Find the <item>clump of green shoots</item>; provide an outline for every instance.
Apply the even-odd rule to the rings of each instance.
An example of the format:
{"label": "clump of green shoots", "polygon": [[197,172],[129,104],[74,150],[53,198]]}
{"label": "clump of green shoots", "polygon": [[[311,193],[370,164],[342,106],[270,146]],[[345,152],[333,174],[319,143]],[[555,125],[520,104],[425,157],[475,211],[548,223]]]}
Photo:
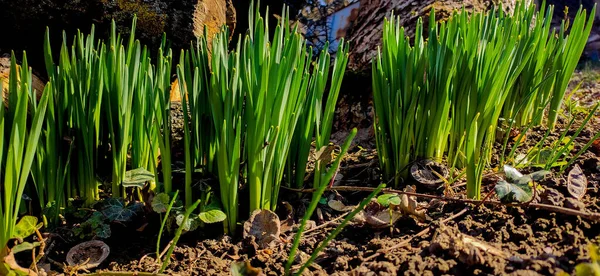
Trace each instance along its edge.
{"label": "clump of green shoots", "polygon": [[[108,48],[102,57],[105,63],[103,68],[105,87],[105,93],[103,93],[104,109],[110,136],[112,159],[112,197],[120,197],[124,188],[122,185],[127,166],[128,153],[131,146],[133,133],[132,114],[137,114],[141,111],[132,111],[134,107],[133,102],[134,96],[144,81],[145,73],[149,66],[146,48],[141,46],[140,42],[134,39],[136,21],[134,17],[128,44],[124,46],[120,35],[116,31],[116,25],[113,20]],[[138,93],[137,96],[145,96],[145,93]],[[136,105],[135,108],[142,108],[144,105]]]}
{"label": "clump of green shoots", "polygon": [[[83,198],[88,206],[99,199],[98,181],[96,180],[97,148],[100,143],[101,122],[103,118],[101,108],[104,86],[102,73],[104,64],[101,56],[105,48],[98,45],[94,38],[94,28],[92,27],[90,34],[86,36],[79,32],[75,38],[75,43],[68,49],[66,36],[63,32],[63,40],[57,65],[54,61],[49,38],[49,30],[46,31],[44,48],[46,67],[49,79],[49,87],[53,92],[48,107],[48,115],[45,123],[43,136],[36,160],[37,168],[34,172],[33,176],[41,203],[43,208],[47,204],[53,206],[52,221],[56,220],[60,209],[65,207],[69,198]],[[76,165],[71,168],[71,161]]]}
{"label": "clump of green shoots", "polygon": [[[535,114],[548,110],[548,114],[545,125],[554,129],[560,107],[563,101],[568,84],[584,49],[591,31],[596,7],[591,11],[589,18],[585,9],[580,9],[576,14],[572,24],[564,19],[558,30],[551,30],[554,6],[545,7],[543,3],[533,20],[531,11],[517,8],[514,17],[522,20],[523,29],[531,22],[535,22],[526,35],[535,40],[533,57],[526,62],[525,68],[519,76],[503,108],[502,117],[515,120],[515,126],[522,127],[533,121],[536,126],[543,125],[544,117]],[[535,87],[534,91],[530,91],[530,87]],[[549,107],[544,103],[550,101]],[[522,2],[519,6],[525,6]],[[523,14],[524,10],[527,14]]]}
{"label": "clump of green shoots", "polygon": [[272,42],[269,38],[268,22],[259,15],[252,4],[249,14],[250,30],[240,50],[240,74],[242,89],[246,92],[244,116],[246,124],[246,133],[244,149],[247,160],[247,174],[250,191],[250,211],[257,209],[266,209],[275,210],[283,173],[287,169],[290,181],[296,182],[296,186],[302,185],[311,142],[314,134],[318,150],[329,143],[334,110],[347,62],[347,44],[340,43],[334,64],[329,93],[326,104],[322,99],[329,79],[330,55],[325,51],[320,54],[311,73],[310,68],[311,51],[306,46],[306,42],[297,29],[291,29],[289,22],[289,12],[284,8],[281,19],[275,30]]}
{"label": "clump of green shoots", "polygon": [[[23,55],[23,66],[18,67],[13,53],[11,60],[7,106],[0,106],[0,256],[2,260],[8,253],[7,244],[10,239],[16,238],[16,228],[23,195],[29,177],[45,118],[48,102],[53,91],[47,86],[38,103],[31,86],[32,76],[31,70],[27,65],[25,52]],[[2,86],[0,81],[0,92]],[[33,112],[28,115],[29,110]]]}
{"label": "clump of green shoots", "polygon": [[287,165],[286,172],[289,184],[298,188],[302,187],[306,173],[306,167],[313,137],[315,138],[315,146],[318,151],[323,147],[328,145],[330,138],[335,106],[339,95],[341,84],[348,60],[348,45],[342,39],[337,50],[333,66],[333,71],[331,77],[331,84],[328,91],[328,97],[324,99],[325,92],[330,74],[330,67],[331,58],[328,51],[329,47],[326,45],[318,57],[312,73],[308,89],[308,95],[297,125],[295,131],[290,149]]}
{"label": "clump of green shoots", "polygon": [[[210,95],[213,88],[211,83],[215,81],[222,81],[223,87],[213,87],[224,95],[231,93],[232,101],[238,101],[237,87],[231,87],[229,81],[234,76],[228,76],[231,69],[229,62],[217,60],[222,57],[228,58],[227,41],[224,37],[225,29],[214,38],[212,46],[214,48],[213,57],[218,57],[211,60],[209,52],[209,45],[205,36],[200,37],[196,43],[191,46],[189,50],[181,52],[179,64],[177,68],[178,80],[184,113],[184,120],[185,174],[185,201],[187,206],[192,203],[192,174],[198,169],[205,174],[212,173],[214,168],[214,160],[217,153],[217,138],[221,133],[215,131],[215,124],[212,117],[220,114],[213,115],[213,104],[226,104],[213,102]],[[221,107],[227,109],[229,105]],[[211,68],[215,68],[211,73]]]}
{"label": "clump of green shoots", "polygon": [[251,4],[249,15],[250,29],[240,49],[240,78],[242,90],[246,92],[244,118],[246,125],[246,133],[244,149],[247,160],[247,176],[250,192],[250,211],[258,209],[265,209],[274,210],[277,205],[277,198],[293,136],[300,115],[306,99],[309,76],[310,58],[306,51],[306,43],[302,36],[296,29],[291,30],[288,19],[290,13],[284,9],[281,19],[274,32],[273,42],[269,39],[268,20],[261,17],[258,10]]}
{"label": "clump of green shoots", "polygon": [[[237,223],[238,193],[240,176],[249,184],[250,196],[250,211],[261,208],[274,210],[277,205],[277,197],[286,166],[290,177],[297,172],[296,179],[303,179],[311,142],[314,134],[318,145],[326,145],[329,141],[334,110],[347,60],[347,44],[342,42],[334,63],[330,89],[326,105],[322,102],[329,77],[330,55],[324,51],[319,57],[311,75],[310,53],[304,39],[296,29],[292,30],[288,21],[289,15],[287,10],[283,9],[281,22],[275,28],[273,40],[269,39],[268,22],[260,16],[253,3],[249,13],[250,29],[244,40],[240,40],[235,50],[229,51],[227,45],[228,31],[225,27],[212,41],[212,45],[208,45],[206,37],[202,37],[190,50],[182,53],[177,72],[184,110],[190,113],[184,116],[184,139],[186,151],[186,204],[192,203],[191,173],[199,167],[208,172],[216,172],[220,185],[221,201],[228,219],[225,224],[226,231],[233,232]],[[293,147],[292,157],[288,158]]]}
{"label": "clump of green shoots", "polygon": [[[160,152],[163,189],[166,193],[172,192],[172,169],[171,144],[172,138],[171,105],[169,89],[170,89],[170,76],[172,60],[172,55],[171,50],[166,50],[165,46],[165,41],[163,38],[163,46],[159,49],[156,62],[155,74],[148,74],[149,84],[146,91],[148,99],[146,108],[153,112],[153,120],[144,121],[146,122],[144,131],[152,147],[150,151],[151,165],[151,172],[157,169],[156,161]],[[156,182],[158,182],[158,174],[155,173],[156,177]]]}
{"label": "clump of green shoots", "polygon": [[170,86],[171,52],[165,49],[166,39],[158,52],[157,66],[153,65],[146,49],[135,38],[136,19],[134,18],[128,43],[124,46],[113,21],[108,46],[101,40],[95,40],[93,25],[89,36],[78,32],[71,47],[67,46],[67,36],[63,34],[63,42],[57,61],[51,50],[48,30],[44,46],[45,59],[49,80],[49,87],[53,92],[48,106],[49,114],[46,118],[40,146],[37,151],[36,165],[33,171],[33,176],[41,206],[52,211],[52,219],[56,220],[61,209],[65,208],[69,199],[81,198],[85,200],[86,205],[90,205],[99,199],[99,185],[97,174],[99,161],[106,155],[112,155],[112,191],[114,197],[120,197],[125,186],[142,187],[143,181],[130,181],[126,179],[127,167],[143,170],[155,174],[159,152],[162,160],[165,189],[170,191],[170,123],[168,102],[162,95],[167,94]]}
{"label": "clump of green shoots", "polygon": [[[226,27],[212,39],[211,57],[206,37],[201,37],[198,41],[189,51],[183,52],[177,70],[182,100],[183,109],[189,111],[189,115],[184,115],[184,135],[186,167],[186,206],[192,201],[192,174],[198,166],[202,166],[205,173],[215,170],[219,181],[221,201],[227,218],[224,222],[225,233],[234,233],[237,223],[238,195],[238,188],[240,176],[241,150],[244,123],[242,118],[244,95],[241,90],[239,76],[239,55],[235,52],[228,51],[228,32]],[[203,199],[201,209],[206,206],[207,202]]]}
{"label": "clump of green shoots", "polygon": [[[507,15],[498,7],[484,13],[467,14],[464,10],[460,13],[455,12],[447,21],[438,23],[435,19],[435,12],[431,12],[427,41],[423,37],[423,22],[418,22],[414,40],[410,41],[394,17],[384,22],[383,43],[379,54],[374,61],[373,72],[373,85],[375,116],[375,133],[380,162],[386,179],[393,180],[397,184],[408,176],[408,166],[419,158],[442,159],[445,153],[450,167],[467,168],[467,193],[470,198],[479,198],[482,172],[491,157],[491,149],[495,140],[497,124],[504,106],[505,114],[515,117],[518,113],[522,121],[528,121],[543,110],[549,97],[562,99],[565,87],[558,79],[571,77],[570,62],[580,55],[580,43],[586,40],[588,32],[585,13],[580,11],[571,31],[578,31],[578,35],[564,36],[564,31],[556,38],[549,33],[549,20],[543,11],[536,13],[534,5],[518,4],[513,15]],[[569,66],[563,70],[548,61],[563,52],[571,54],[561,56]],[[551,97],[542,94],[553,90]],[[554,51],[555,55],[543,51]],[[549,124],[554,120],[550,115]]]}

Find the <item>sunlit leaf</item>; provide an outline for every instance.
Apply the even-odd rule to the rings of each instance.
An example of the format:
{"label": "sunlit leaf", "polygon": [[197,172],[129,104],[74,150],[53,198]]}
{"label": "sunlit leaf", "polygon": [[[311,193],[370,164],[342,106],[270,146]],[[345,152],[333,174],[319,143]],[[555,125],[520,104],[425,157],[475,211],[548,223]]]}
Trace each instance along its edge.
{"label": "sunlit leaf", "polygon": [[353,209],[353,207],[351,206],[346,206],[345,204],[338,200],[331,200],[327,202],[328,206],[334,210],[339,212],[343,212],[348,211]]}
{"label": "sunlit leaf", "polygon": [[546,177],[547,175],[551,175],[551,172],[546,170],[539,170],[541,171],[537,171],[528,175],[533,181],[540,181]]}
{"label": "sunlit leaf", "polygon": [[504,165],[504,171],[506,178],[507,181],[509,182],[513,182],[518,179],[524,176],[523,175],[523,174],[513,167],[508,165]]}
{"label": "sunlit leaf", "polygon": [[495,187],[495,192],[502,202],[507,203],[520,202],[522,203],[531,200],[533,192],[531,187],[528,182],[524,184],[522,183],[510,183],[506,181],[502,180],[497,183]]}
{"label": "sunlit leaf", "polygon": [[136,187],[143,188],[145,183],[154,180],[154,175],[148,171],[144,168],[139,168],[125,172],[125,175],[122,182],[124,187]]}
{"label": "sunlit leaf", "polygon": [[178,226],[183,227],[182,229],[185,231],[193,231],[197,229],[199,225],[199,223],[198,218],[190,217],[184,222],[185,221],[183,221],[185,217],[183,213],[181,213],[176,216],[176,222]]}
{"label": "sunlit leaf", "polygon": [[385,207],[387,207],[390,205],[400,205],[401,201],[401,198],[396,194],[385,194],[378,196],[377,200],[378,202],[379,203]]}
{"label": "sunlit leaf", "polygon": [[31,243],[27,242],[23,242],[23,243],[18,244],[11,249],[12,253],[16,254],[20,252],[27,251],[29,251],[41,245],[40,242],[35,242]]}
{"label": "sunlit leaf", "polygon": [[315,153],[315,158],[316,160],[321,161],[326,164],[330,163],[333,158],[333,151],[335,148],[336,147],[332,144],[328,144],[330,145],[324,146]]}
{"label": "sunlit leaf", "polygon": [[35,233],[35,230],[38,229],[37,224],[38,220],[37,217],[29,216],[25,216],[21,218],[21,219],[16,225],[14,233],[13,238],[22,239],[23,239]]}
{"label": "sunlit leaf", "polygon": [[218,209],[211,209],[206,211],[202,212],[198,215],[199,219],[206,223],[214,223],[223,221],[227,218],[225,213],[222,210]]}
{"label": "sunlit leaf", "polygon": [[151,204],[154,211],[158,213],[164,213],[166,212],[169,205],[170,201],[169,195],[165,193],[158,193],[153,199]]}

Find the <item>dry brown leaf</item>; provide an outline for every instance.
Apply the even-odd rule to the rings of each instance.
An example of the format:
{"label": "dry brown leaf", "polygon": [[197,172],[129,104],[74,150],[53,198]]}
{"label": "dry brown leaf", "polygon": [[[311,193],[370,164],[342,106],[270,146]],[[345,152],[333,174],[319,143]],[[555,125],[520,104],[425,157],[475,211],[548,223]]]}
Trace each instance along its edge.
{"label": "dry brown leaf", "polygon": [[600,138],[598,139],[597,139],[592,143],[591,147],[592,153],[593,151],[596,155],[600,155]]}
{"label": "dry brown leaf", "polygon": [[252,236],[257,244],[259,249],[264,249],[273,246],[277,240],[278,242],[281,232],[281,224],[277,214],[269,210],[255,210],[244,224],[243,238],[246,239]]}
{"label": "dry brown leaf", "polygon": [[587,190],[588,181],[586,177],[581,169],[579,165],[575,165],[573,169],[568,173],[567,187],[570,195],[575,198],[581,200],[585,194]]}
{"label": "dry brown leaf", "polygon": [[373,228],[384,228],[392,226],[401,216],[402,218],[402,212],[393,208],[389,208],[382,205],[375,200],[373,200],[365,206],[364,210],[360,212],[353,218],[353,222],[362,224],[366,224]]}
{"label": "dry brown leaf", "polygon": [[282,202],[285,207],[287,211],[287,215],[285,220],[281,221],[281,225],[280,229],[281,233],[285,233],[291,230],[292,230],[294,223],[294,213],[295,213],[293,208],[290,203],[283,201],[285,202]]}
{"label": "dry brown leaf", "polygon": [[345,204],[338,200],[332,200],[328,201],[328,206],[332,209],[339,212],[344,212],[352,210],[355,207],[353,206],[346,206]]}
{"label": "dry brown leaf", "polygon": [[148,225],[150,223],[144,223],[144,224],[135,230],[138,232],[143,232]]}
{"label": "dry brown leaf", "polygon": [[[3,252],[0,252],[0,256],[4,256],[0,263],[0,274],[5,275],[9,275],[10,270],[14,270],[11,272],[17,272],[21,275],[33,276],[38,275],[30,269],[24,268],[19,265],[16,261],[13,253],[6,246],[4,249],[0,249]],[[8,268],[4,266],[8,266]]]}
{"label": "dry brown leaf", "polygon": [[398,219],[402,217],[402,213],[396,210],[392,209],[387,209],[387,208],[371,215],[366,215],[366,220],[367,224],[374,228],[386,228],[392,226]]}
{"label": "dry brown leaf", "polygon": [[315,158],[317,161],[321,161],[326,164],[329,164],[333,158],[333,152],[336,146],[330,143],[329,145],[325,146],[324,146],[315,153]]}
{"label": "dry brown leaf", "polygon": [[[423,210],[418,210],[418,204],[415,197],[413,196],[409,196],[405,194],[401,194],[401,202],[400,207],[403,212],[407,214],[412,215],[419,219],[420,221],[424,221],[426,217],[425,215],[425,211]],[[416,189],[414,185],[410,185],[405,187],[404,191],[407,192],[412,192],[412,193],[416,192]]]}

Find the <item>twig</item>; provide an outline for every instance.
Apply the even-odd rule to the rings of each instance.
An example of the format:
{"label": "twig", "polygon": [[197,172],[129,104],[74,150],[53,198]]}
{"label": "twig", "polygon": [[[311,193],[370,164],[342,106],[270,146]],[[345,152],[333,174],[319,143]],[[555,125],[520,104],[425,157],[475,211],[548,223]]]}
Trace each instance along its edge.
{"label": "twig", "polygon": [[45,249],[46,245],[45,240],[42,236],[38,229],[36,227],[35,232],[37,237],[40,243],[39,250],[39,254],[35,255],[35,247],[32,251],[32,265],[31,263],[30,270],[33,266],[34,271],[35,269],[36,274],[39,274],[37,264],[45,254]]}
{"label": "twig", "polygon": [[486,202],[491,196],[492,195],[496,192],[495,191],[493,188],[483,199],[481,202],[476,205],[476,208],[478,208]]}
{"label": "twig", "polygon": [[166,253],[173,242],[173,240],[171,240],[166,246],[157,258],[156,261],[157,263],[161,261],[162,258]]}
{"label": "twig", "polygon": [[321,229],[328,226],[328,225],[332,224],[337,221],[345,217],[351,211],[348,211],[334,219],[320,225],[313,228],[307,230],[303,232],[303,234],[307,234],[308,233],[316,230]]}
{"label": "twig", "polygon": [[[417,197],[435,199],[452,202],[476,204],[481,204],[501,206],[515,206],[519,207],[540,209],[566,215],[578,216],[582,218],[594,221],[600,221],[600,213],[596,213],[584,212],[572,209],[546,204],[537,203],[521,204],[506,204],[499,201],[487,201],[468,199],[454,198],[450,198],[442,196],[433,195],[401,191],[388,188],[384,188],[381,192],[388,193],[404,194]],[[333,191],[354,191],[372,192],[376,188],[368,187],[342,186],[336,186],[326,189]],[[315,191],[315,189],[295,189],[281,186],[285,189],[296,192],[307,193],[311,193]]]}
{"label": "twig", "polygon": [[312,232],[316,230],[324,228],[338,221],[343,218],[348,214],[351,212],[349,211],[347,212],[346,212],[340,216],[334,219],[320,225],[314,228],[309,229],[304,232],[303,233],[305,239],[316,235],[319,233],[315,233],[308,235],[306,235],[307,233]]}
{"label": "twig", "polygon": [[[405,239],[399,243],[391,247],[379,249],[377,252],[372,255],[362,260],[365,262],[369,261],[379,256],[380,255],[388,252],[405,246],[411,243],[413,239],[417,237],[421,237],[429,233],[431,227],[428,227],[416,234],[410,237]],[[440,224],[443,224],[451,220],[453,220],[457,218],[465,213],[470,209],[467,207],[452,216],[447,218],[440,221]]]}
{"label": "twig", "polygon": [[350,165],[342,167],[340,167],[340,170],[347,170],[360,168],[369,167],[375,164],[374,160],[370,160],[369,162],[357,164]]}

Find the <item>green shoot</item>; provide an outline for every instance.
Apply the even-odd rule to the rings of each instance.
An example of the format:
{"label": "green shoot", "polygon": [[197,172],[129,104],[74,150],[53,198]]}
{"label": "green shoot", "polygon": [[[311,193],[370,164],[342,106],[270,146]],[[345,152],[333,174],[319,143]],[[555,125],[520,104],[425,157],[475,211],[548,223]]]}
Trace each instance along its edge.
{"label": "green shoot", "polygon": [[[385,188],[385,184],[380,184],[369,196],[362,201],[357,208],[356,208],[345,217],[341,224],[336,227],[333,232],[329,234],[325,240],[321,242],[317,248],[313,252],[310,257],[301,267],[294,275],[302,275],[302,272],[315,261],[319,254],[328,244],[332,240],[340,233],[343,229],[359,212],[363,210],[366,205],[384,188]],[[289,268],[286,264],[286,274],[290,273],[289,272]],[[290,260],[294,260],[288,258],[288,264],[290,264]]]}
{"label": "green shoot", "polygon": [[[177,229],[175,233],[175,235],[168,249],[160,269],[158,273],[162,273],[165,270],[169,263],[174,249],[183,231],[185,223],[182,223]],[[196,201],[196,202],[186,209],[183,219],[184,222],[187,221],[190,216],[200,203],[200,200]]]}
{"label": "green shoot", "polygon": [[[322,195],[325,190],[329,185],[333,178],[335,173],[339,167],[340,162],[350,145],[358,130],[353,129],[342,146],[342,150],[335,160],[329,171],[325,171],[325,167],[329,161],[324,158],[319,158],[317,166],[320,169],[315,172],[315,186],[317,187],[317,191],[315,192],[307,210],[306,211],[299,227],[294,238],[294,242],[286,265],[286,275],[289,274],[289,270],[294,259],[297,250],[300,243],[301,237],[307,222],[310,218],[315,210]],[[329,160],[331,157],[329,154]]]}
{"label": "green shoot", "polygon": [[156,252],[157,260],[160,255],[159,250],[160,252],[160,243],[164,228],[168,220],[171,210],[172,209],[175,202],[177,200],[179,191],[175,191],[175,192],[167,208],[163,219],[162,220],[158,235],[156,247]]}
{"label": "green shoot", "polygon": [[[11,59],[8,95],[8,107],[0,106],[0,228],[0,255],[5,254],[8,241],[14,237],[17,222],[24,189],[25,189],[36,153],[36,148],[41,135],[48,102],[52,93],[50,88],[45,89],[39,103],[35,103],[34,113],[32,113],[31,124],[28,126],[28,110],[30,110],[30,95],[34,95],[31,90],[31,69],[26,66],[18,67],[13,53]],[[23,61],[26,61],[25,52]]]}

